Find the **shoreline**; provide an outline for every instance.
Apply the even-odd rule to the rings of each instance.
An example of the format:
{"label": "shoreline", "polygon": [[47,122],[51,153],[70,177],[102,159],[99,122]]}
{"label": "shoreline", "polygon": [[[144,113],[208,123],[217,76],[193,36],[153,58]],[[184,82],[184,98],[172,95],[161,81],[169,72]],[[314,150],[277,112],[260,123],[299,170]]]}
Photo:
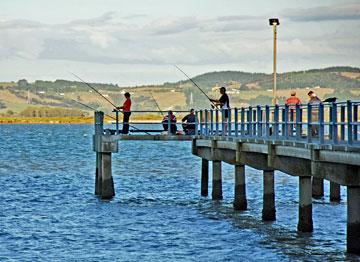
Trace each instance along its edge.
{"label": "shoreline", "polygon": [[[94,117],[85,117],[31,117],[0,117],[0,125],[3,124],[55,124],[53,125],[62,124],[94,124]],[[154,124],[158,123],[161,124],[161,119],[135,119],[130,121],[133,123],[149,123],[154,122]],[[104,120],[104,124],[115,124],[115,120],[112,119],[105,116]],[[119,122],[123,121],[119,118]]]}

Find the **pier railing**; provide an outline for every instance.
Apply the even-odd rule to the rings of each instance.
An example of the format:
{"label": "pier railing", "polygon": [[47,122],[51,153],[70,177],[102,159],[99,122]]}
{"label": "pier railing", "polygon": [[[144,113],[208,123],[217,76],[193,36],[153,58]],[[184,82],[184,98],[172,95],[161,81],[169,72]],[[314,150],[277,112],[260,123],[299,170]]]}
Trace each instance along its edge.
{"label": "pier railing", "polygon": [[[208,109],[195,111],[195,123],[191,124],[194,131],[189,135],[217,136],[247,138],[256,138],[268,140],[286,140],[306,143],[329,144],[342,144],[360,146],[359,128],[359,106],[360,102],[350,101],[345,102],[331,103],[303,104],[299,105],[252,106],[239,108],[221,109]],[[177,123],[171,122],[170,113],[163,111],[131,111],[130,132],[152,134],[164,134],[173,135],[178,134],[185,135],[183,129],[181,119],[190,112],[186,111],[172,111],[177,118]],[[120,111],[114,111],[115,117],[115,134],[121,134],[120,128],[123,123],[118,120],[122,117]],[[172,132],[175,124],[177,130],[182,132]],[[150,120],[139,120],[135,121],[131,119],[145,119],[150,117]],[[164,116],[167,116],[167,123],[163,122]]]}
{"label": "pier railing", "polygon": [[[199,134],[207,136],[219,136],[249,138],[259,138],[269,140],[288,140],[307,143],[332,144],[337,144],[360,145],[359,140],[359,121],[358,117],[359,109],[359,102],[346,101],[337,103],[320,103],[316,104],[261,106],[241,108],[201,110],[196,112],[198,121],[196,125]],[[228,117],[224,118],[227,113]]]}
{"label": "pier railing", "polygon": [[[115,110],[113,112],[115,115],[113,123],[115,126],[114,134],[121,134],[121,128],[123,124],[129,124],[130,128],[129,129],[131,133],[153,134],[157,134],[161,133],[171,135],[179,134],[184,135],[183,130],[182,122],[182,118],[190,112],[188,111],[172,110],[172,112],[176,118],[176,122],[172,121],[170,113],[167,111],[141,110],[137,110],[131,111],[131,117],[129,122],[121,122],[118,120],[122,119],[122,112]],[[174,130],[174,126],[176,126],[176,133]],[[195,135],[195,129],[194,131],[192,135]],[[163,120],[167,117],[166,121]],[[195,123],[192,124],[195,126]]]}

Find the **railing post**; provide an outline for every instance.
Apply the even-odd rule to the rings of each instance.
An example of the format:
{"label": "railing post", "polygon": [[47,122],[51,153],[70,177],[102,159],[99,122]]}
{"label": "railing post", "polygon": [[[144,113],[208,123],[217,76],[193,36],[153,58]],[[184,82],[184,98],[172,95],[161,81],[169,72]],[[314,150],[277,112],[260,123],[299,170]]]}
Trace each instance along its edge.
{"label": "railing post", "polygon": [[320,144],[323,144],[325,139],[324,138],[324,105],[325,104],[321,103],[319,105],[319,115],[318,120],[319,118],[319,136]]}
{"label": "railing post", "polygon": [[221,131],[222,136],[225,136],[225,131],[224,133],[225,127],[225,118],[224,120],[225,116],[225,109],[222,108],[221,110],[222,118],[222,133]]}
{"label": "railing post", "polygon": [[242,137],[245,136],[245,108],[242,107],[241,110],[241,135]]}
{"label": "railing post", "polygon": [[309,102],[307,105],[307,119],[308,117],[307,122],[307,142],[310,143],[311,143],[312,139],[312,106]]}
{"label": "railing post", "polygon": [[290,116],[288,120],[289,120],[289,126],[290,124],[289,131],[290,129],[289,136],[293,137],[294,135],[294,127],[296,131],[296,125],[294,124],[295,122],[294,116],[295,114],[296,106],[295,104],[295,109],[293,108],[289,108],[289,116]]}
{"label": "railing post", "polygon": [[248,125],[247,124],[248,128],[247,128],[248,130],[247,131],[249,136],[252,136],[253,133],[252,128],[252,108],[250,105],[248,109],[247,119]]}
{"label": "railing post", "polygon": [[102,135],[103,133],[104,114],[104,113],[100,111],[97,111],[93,114],[95,114],[95,135]]}
{"label": "railing post", "polygon": [[358,106],[359,105],[355,104],[353,106],[353,124],[354,122],[353,129],[353,140],[356,141],[358,140],[358,124],[357,126],[358,118]]}
{"label": "railing post", "polygon": [[348,144],[350,144],[350,146],[353,142],[353,134],[352,125],[353,127],[352,118],[352,102],[349,100],[347,100],[347,125],[348,131],[347,129],[348,137]]}
{"label": "railing post", "polygon": [[168,113],[168,135],[171,135],[171,120],[170,116],[171,116],[169,112]]}
{"label": "railing post", "polygon": [[337,117],[337,105],[334,101],[332,104],[331,115],[332,113],[332,140],[334,144],[337,144],[338,142],[338,134]]}
{"label": "railing post", "polygon": [[284,137],[285,137],[285,133],[286,127],[285,119],[286,115],[285,108],[281,108],[281,116],[282,114],[281,123],[281,136]]}
{"label": "railing post", "polygon": [[216,127],[215,125],[216,129],[216,136],[220,135],[219,134],[219,111],[220,110],[216,109],[215,113],[215,117]]}
{"label": "railing post", "polygon": [[199,117],[198,116],[199,112],[197,111],[195,111],[195,135],[198,135],[199,125]]}
{"label": "railing post", "polygon": [[253,125],[252,129],[253,131],[252,136],[256,136],[257,120],[257,114],[256,109],[255,107],[252,111],[252,124],[253,122],[252,127]]}
{"label": "railing post", "polygon": [[289,136],[289,130],[291,126],[290,124],[289,126],[289,106],[287,105],[285,105],[284,112],[284,122],[285,128],[284,132],[285,136],[285,139],[288,140]]}
{"label": "railing post", "polygon": [[120,134],[119,133],[119,111],[117,110],[115,110],[116,122],[116,135]]}
{"label": "railing post", "polygon": [[296,121],[296,140],[300,140],[301,138],[301,124],[302,126],[301,122],[302,122],[300,110],[300,106],[301,105],[297,104],[295,106],[296,115],[295,113]]}
{"label": "railing post", "polygon": [[204,128],[205,126],[204,130],[205,129],[204,131],[206,136],[208,135],[208,110],[206,109],[204,111],[205,117],[205,121]]}
{"label": "railing post", "polygon": [[270,109],[269,105],[266,105],[265,108],[265,124],[266,134],[266,138],[269,138],[270,136]]}
{"label": "railing post", "polygon": [[333,130],[333,112],[332,114],[333,108],[333,103],[332,103],[330,104],[329,105],[329,140],[332,140]]}
{"label": "railing post", "polygon": [[340,109],[340,120],[341,122],[340,127],[340,138],[343,142],[345,139],[345,106],[342,105]]}
{"label": "railing post", "polygon": [[232,112],[231,108],[226,109],[228,110],[228,126],[227,130],[228,132],[228,136],[231,136],[232,134]]}
{"label": "railing post", "polygon": [[234,122],[235,128],[234,126],[235,133],[235,137],[238,137],[238,109],[236,108],[234,108]]}
{"label": "railing post", "polygon": [[211,108],[210,113],[210,135],[213,135],[214,134],[214,130],[213,125],[214,124],[213,121],[213,111]]}
{"label": "railing post", "polygon": [[261,107],[259,104],[257,107],[257,135],[258,137],[262,137],[262,112]]}
{"label": "railing post", "polygon": [[200,122],[199,120],[200,128],[200,135],[203,135],[203,112],[204,111],[200,110]]}
{"label": "railing post", "polygon": [[274,110],[274,121],[273,125],[274,127],[275,139],[278,139],[279,135],[279,105],[275,105]]}

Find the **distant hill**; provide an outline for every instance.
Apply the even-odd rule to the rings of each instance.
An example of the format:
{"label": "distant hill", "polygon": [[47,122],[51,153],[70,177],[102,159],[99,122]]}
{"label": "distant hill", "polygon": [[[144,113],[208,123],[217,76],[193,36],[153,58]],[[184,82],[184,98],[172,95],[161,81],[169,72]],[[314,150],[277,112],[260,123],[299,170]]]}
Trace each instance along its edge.
{"label": "distant hill", "polygon": [[[16,82],[6,83],[0,83],[0,115],[25,115],[45,110],[49,107],[62,108],[62,110],[54,111],[66,114],[70,112],[63,109],[79,109],[90,113],[89,109],[76,102],[78,101],[99,110],[111,112],[112,106],[82,82],[65,80],[47,81],[40,80],[30,83],[25,78]],[[351,99],[360,100],[360,68],[342,66],[283,73],[277,75],[278,100],[283,101],[289,94],[289,89],[296,90],[303,101],[307,101],[306,93],[308,89],[316,89],[320,97],[325,98],[331,96],[335,96],[342,100]],[[89,83],[116,104],[121,104],[123,100],[123,93],[128,89],[132,94],[134,110],[157,110],[156,105],[151,94],[155,97],[162,110],[187,110],[191,107],[198,108],[210,107],[207,99],[189,80],[185,79],[174,83],[167,82],[161,85],[147,85],[132,87],[120,87],[116,84],[96,83]],[[270,103],[272,94],[273,74],[243,72],[239,71],[222,71],[220,72],[211,72],[199,75],[192,78],[210,97],[218,97],[217,87],[226,85],[231,101],[231,105],[239,107],[244,106]]]}
{"label": "distant hill", "polygon": [[[277,75],[277,87],[280,89],[288,89],[308,87],[318,86],[325,87],[329,87],[337,89],[360,88],[360,68],[350,67],[328,67],[330,68],[318,69],[314,69],[303,71],[299,71],[282,73]],[[263,89],[268,89],[273,87],[273,74],[253,73],[234,71],[222,71],[220,72],[212,72],[203,74],[192,78],[197,84],[206,89],[209,90],[216,85],[226,85],[231,82],[240,82],[240,89],[251,89],[251,84],[257,83],[258,88]],[[177,82],[183,84],[190,83],[190,80]],[[354,75],[356,77],[350,77],[350,75]]]}

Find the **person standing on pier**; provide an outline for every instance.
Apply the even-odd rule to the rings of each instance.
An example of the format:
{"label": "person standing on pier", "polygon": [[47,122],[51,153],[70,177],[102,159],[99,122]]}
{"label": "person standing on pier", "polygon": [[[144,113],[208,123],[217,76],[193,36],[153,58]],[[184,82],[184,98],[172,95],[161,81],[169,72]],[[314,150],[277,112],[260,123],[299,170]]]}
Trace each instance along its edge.
{"label": "person standing on pier", "polygon": [[230,107],[229,98],[227,94],[226,93],[226,88],[222,86],[220,89],[220,92],[221,96],[218,100],[214,99],[210,99],[210,101],[214,102],[215,104],[220,106],[223,110],[224,108],[224,116],[223,114],[224,122],[225,122],[224,125],[223,135],[227,134],[227,126],[229,114],[229,110],[228,110]]}
{"label": "person standing on pier", "polygon": [[127,92],[124,94],[125,98],[125,102],[124,100],[123,106],[116,108],[119,110],[123,109],[123,123],[122,134],[128,134],[129,130],[129,121],[131,113],[131,103],[130,94],[131,93]]}

